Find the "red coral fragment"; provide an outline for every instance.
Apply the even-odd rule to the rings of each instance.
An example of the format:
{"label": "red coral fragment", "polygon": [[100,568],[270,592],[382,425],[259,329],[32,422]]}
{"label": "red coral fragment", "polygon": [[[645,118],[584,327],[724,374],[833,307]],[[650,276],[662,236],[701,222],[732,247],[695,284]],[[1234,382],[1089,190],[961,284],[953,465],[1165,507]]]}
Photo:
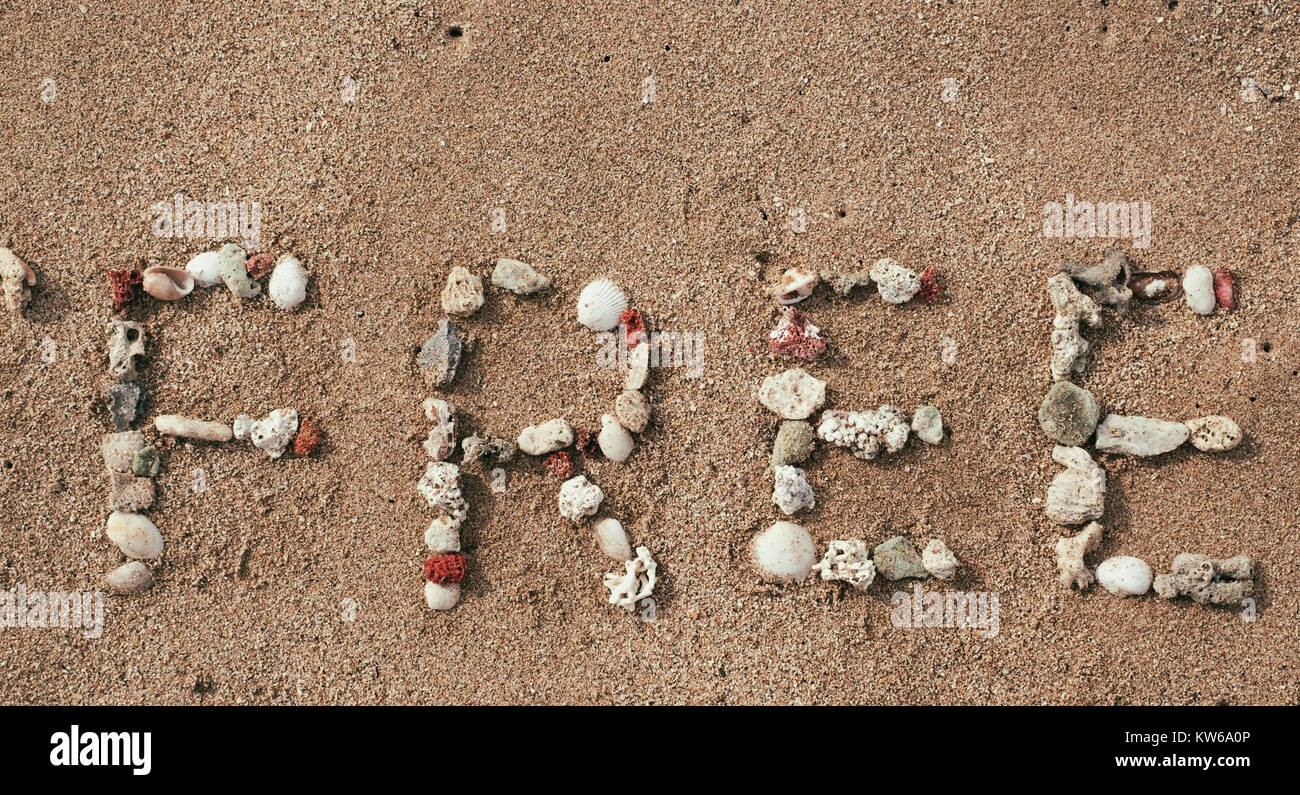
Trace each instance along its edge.
{"label": "red coral fragment", "polygon": [[246,269],[249,275],[253,279],[260,279],[267,275],[272,271],[274,258],[271,253],[260,253],[249,258],[246,262]]}
{"label": "red coral fragment", "polygon": [[467,570],[466,560],[464,554],[458,552],[454,552],[429,557],[424,564],[424,576],[427,581],[437,584],[452,584],[461,582],[465,577]]}
{"label": "red coral fragment", "polygon": [[575,446],[579,452],[585,455],[590,455],[595,451],[597,442],[597,432],[590,429],[579,429],[576,434]]}
{"label": "red coral fragment", "polygon": [[1221,306],[1227,310],[1233,310],[1236,306],[1235,283],[1233,274],[1227,268],[1216,270],[1213,274],[1213,286],[1216,299]]}
{"label": "red coral fragment", "polygon": [[815,360],[825,349],[827,341],[819,336],[819,329],[811,324],[806,314],[794,307],[787,307],[780,323],[769,336],[769,345],[772,352],[791,355],[810,361]]}
{"label": "red coral fragment", "polygon": [[140,271],[122,270],[112,270],[107,273],[112,289],[113,308],[115,312],[120,312],[134,299],[136,287],[142,284],[143,275]]}
{"label": "red coral fragment", "polygon": [[620,314],[620,324],[623,328],[628,347],[632,347],[638,343],[647,339],[644,321],[640,312],[635,308],[629,308]]}
{"label": "red coral fragment", "polygon": [[547,459],[547,466],[549,470],[561,480],[566,480],[572,475],[573,469],[570,453],[566,450],[553,452]]}
{"label": "red coral fragment", "polygon": [[932,303],[939,298],[942,292],[942,287],[939,281],[937,269],[933,266],[928,266],[922,273],[920,277],[920,289],[919,294],[923,301],[927,303]]}
{"label": "red coral fragment", "polygon": [[321,440],[321,432],[319,428],[314,422],[305,419],[300,423],[300,428],[294,440],[293,450],[296,455],[303,456],[310,455],[316,451]]}

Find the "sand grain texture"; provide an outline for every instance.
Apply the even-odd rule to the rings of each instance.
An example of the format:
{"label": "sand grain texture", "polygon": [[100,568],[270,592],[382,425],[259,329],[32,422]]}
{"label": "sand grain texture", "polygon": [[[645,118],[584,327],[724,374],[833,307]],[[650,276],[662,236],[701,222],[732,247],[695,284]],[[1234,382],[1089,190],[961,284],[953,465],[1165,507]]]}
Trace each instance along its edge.
{"label": "sand grain texture", "polygon": [[[326,433],[317,458],[271,460],[250,446],[160,442],[164,466],[151,515],[168,543],[149,593],[110,601],[102,639],[70,630],[0,629],[0,703],[1295,703],[1297,697],[1298,329],[1297,100],[1242,102],[1241,78],[1300,88],[1296,10],[1118,0],[1046,6],[962,2],[864,10],[852,2],[794,15],[785,3],[670,3],[603,14],[550,4],[300,4],[10,3],[0,10],[0,233],[41,279],[23,320],[0,320],[0,588],[87,589],[122,560],[103,534],[107,483],[100,464],[109,268],[182,263],[219,242],[153,237],[149,205],[176,195],[262,203],[262,251],[296,253],[313,276],[306,302],[293,314],[209,288],[171,305],[140,298],[127,313],[149,327],[148,411],[225,420],[292,406]],[[1226,413],[1247,433],[1241,448],[1219,457],[1184,449],[1151,461],[1102,458],[1112,482],[1098,556],[1137,555],[1162,572],[1181,550],[1263,560],[1259,620],[1181,602],[1064,594],[1054,580],[1054,528],[1037,503],[1057,469],[1034,415],[1048,387],[1050,314],[1043,282],[1063,257],[1094,261],[1108,242],[1044,238],[1040,208],[1070,192],[1082,199],[1151,201],[1156,219],[1152,247],[1133,252],[1143,270],[1230,267],[1239,275],[1239,310],[1200,319],[1180,302],[1139,308],[1123,323],[1108,315],[1081,383],[1110,411],[1178,419]],[[621,283],[655,329],[700,332],[707,338],[702,378],[659,369],[647,389],[655,413],[628,465],[586,464],[609,509],[661,564],[656,622],[604,605],[603,573],[616,568],[554,506],[558,486],[538,459],[512,462],[506,495],[467,473],[469,576],[455,611],[432,615],[421,599],[422,534],[430,515],[415,491],[427,428],[413,355],[440,318],[439,291],[456,264],[485,277],[498,256],[528,260],[556,281],[550,293],[524,299],[490,288],[487,306],[462,325],[477,338],[450,393],[466,431],[506,436],[556,415],[594,428],[620,389],[571,311],[582,284],[602,275]],[[952,436],[867,463],[821,445],[807,466],[818,507],[801,519],[816,539],[942,536],[964,564],[952,587],[1000,593],[1000,635],[891,627],[886,583],[863,595],[819,581],[785,589],[761,585],[745,557],[749,538],[777,518],[766,467],[778,421],[752,397],[763,377],[797,364],[766,352],[779,310],[762,292],[790,264],[870,263],[886,254],[915,269],[938,266],[947,292],[935,305],[884,306],[873,293],[840,298],[823,289],[802,305],[832,344],[810,371],[829,382],[828,408],[938,405]],[[792,233],[790,208],[804,208],[808,231]],[[207,471],[207,492],[189,491],[193,469]],[[940,101],[945,77],[958,79],[956,102]],[[642,80],[653,74],[656,102],[641,103]],[[1243,339],[1257,340],[1258,361],[1242,362]],[[506,209],[506,232],[489,228],[494,207]],[[356,80],[356,101],[341,101],[344,78]],[[54,363],[41,360],[44,338],[58,345]],[[44,78],[55,80],[55,101],[40,100]]]}

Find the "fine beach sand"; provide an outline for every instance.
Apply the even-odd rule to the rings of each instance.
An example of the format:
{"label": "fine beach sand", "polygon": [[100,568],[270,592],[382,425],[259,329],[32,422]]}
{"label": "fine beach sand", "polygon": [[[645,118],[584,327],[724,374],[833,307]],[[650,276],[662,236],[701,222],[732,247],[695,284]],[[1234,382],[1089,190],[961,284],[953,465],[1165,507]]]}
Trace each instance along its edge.
{"label": "fine beach sand", "polygon": [[[664,3],[606,15],[557,3],[331,4],[318,13],[294,5],[135,3],[0,5],[0,237],[40,278],[24,317],[0,319],[0,589],[89,590],[123,558],[103,535],[107,486],[101,459],[108,269],[180,264],[223,241],[156,238],[150,205],[174,197],[261,203],[261,251],[297,253],[313,276],[307,301],[292,314],[212,288],[170,305],[141,296],[124,315],[147,325],[145,433],[160,412],[224,420],[291,406],[325,430],[317,456],[273,461],[249,445],[159,442],[164,465],[151,515],[167,541],[152,591],[108,600],[102,638],[71,629],[0,628],[0,704],[881,703],[1296,704],[1300,607],[1297,286],[1300,15],[1254,3],[1133,2],[841,4],[795,15],[784,2]],[[1181,301],[1107,315],[1081,383],[1111,411],[1179,420],[1222,412],[1241,424],[1247,441],[1226,455],[1183,449],[1156,459],[1098,458],[1110,475],[1103,546],[1088,560],[1136,554],[1164,572],[1179,551],[1259,559],[1258,619],[1190,603],[1062,591],[1051,550],[1059,533],[1040,505],[1056,466],[1034,416],[1047,386],[1051,314],[1043,283],[1062,258],[1095,260],[1110,241],[1044,238],[1040,211],[1069,193],[1089,201],[1150,201],[1155,224],[1149,249],[1126,248],[1142,270],[1228,267],[1238,274],[1239,309],[1198,318]],[[607,492],[605,506],[661,564],[655,622],[607,605],[601,577],[615,566],[555,508],[558,484],[539,459],[516,458],[502,495],[474,468],[461,477],[472,512],[462,532],[470,569],[460,605],[444,615],[424,607],[421,570],[429,511],[416,492],[427,428],[413,355],[442,315],[437,296],[454,264],[483,275],[503,255],[532,262],[556,281],[550,294],[522,299],[490,288],[486,307],[460,325],[477,337],[449,394],[467,431],[505,436],[557,415],[591,427],[619,393],[619,375],[596,365],[596,337],[574,321],[573,302],[586,281],[605,275],[621,284],[654,329],[704,334],[703,375],[657,369],[646,390],[656,413],[625,466],[589,460],[579,468]],[[999,594],[1000,633],[891,627],[889,582],[861,594],[816,579],[787,589],[761,584],[748,560],[748,540],[778,517],[766,464],[778,420],[753,398],[761,378],[800,363],[770,355],[765,338],[780,314],[765,290],[790,265],[858,267],[886,254],[915,269],[939,267],[946,291],[938,303],[887,306],[870,290],[843,299],[822,288],[803,305],[831,343],[810,371],[829,382],[828,408],[938,405],[952,433],[869,463],[820,445],[807,467],[818,506],[797,518],[817,540],[943,537],[964,564],[951,588]],[[1242,78],[1292,91],[1286,99],[1243,102]],[[791,231],[791,208],[806,212],[806,232]],[[957,78],[955,102],[940,101],[947,77]],[[489,228],[495,207],[505,208],[506,231]],[[190,490],[196,468],[207,472],[207,491]],[[655,102],[642,104],[645,77],[654,76]]]}

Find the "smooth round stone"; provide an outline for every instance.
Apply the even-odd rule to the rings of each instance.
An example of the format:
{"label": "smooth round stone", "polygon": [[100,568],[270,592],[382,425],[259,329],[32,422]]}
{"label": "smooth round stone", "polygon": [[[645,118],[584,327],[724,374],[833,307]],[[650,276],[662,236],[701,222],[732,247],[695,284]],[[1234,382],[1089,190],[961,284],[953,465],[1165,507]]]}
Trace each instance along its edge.
{"label": "smooth round stone", "polygon": [[1043,432],[1052,440],[1068,446],[1081,446],[1092,436],[1100,416],[1100,406],[1090,392],[1068,381],[1059,381],[1050,388],[1038,411],[1038,419]]}
{"label": "smooth round stone", "polygon": [[1146,593],[1152,585],[1153,575],[1150,566],[1141,559],[1130,556],[1115,556],[1104,561],[1097,567],[1096,574],[1097,582],[1112,594],[1122,597],[1139,596]]}
{"label": "smooth round stone", "polygon": [[626,533],[622,525],[616,518],[605,518],[595,523],[594,530],[600,549],[606,556],[619,561],[629,561],[634,557]]}
{"label": "smooth round stone", "polygon": [[306,299],[308,276],[297,257],[287,254],[281,256],[272,273],[268,285],[268,294],[275,305],[282,309],[293,310]]}
{"label": "smooth round stone", "polygon": [[816,559],[816,550],[812,538],[805,528],[792,522],[778,521],[754,538],[752,547],[755,563],[764,579],[772,582],[787,583],[801,580],[808,576]]}
{"label": "smooth round stone", "polygon": [[134,559],[150,559],[158,557],[162,552],[164,544],[163,538],[155,525],[146,517],[137,513],[115,511],[108,518],[105,534],[128,557]]}
{"label": "smooth round stone", "polygon": [[1208,315],[1214,312],[1216,302],[1213,275],[1209,269],[1203,266],[1197,265],[1188,268],[1184,277],[1182,285],[1185,299],[1189,307],[1199,315]]}

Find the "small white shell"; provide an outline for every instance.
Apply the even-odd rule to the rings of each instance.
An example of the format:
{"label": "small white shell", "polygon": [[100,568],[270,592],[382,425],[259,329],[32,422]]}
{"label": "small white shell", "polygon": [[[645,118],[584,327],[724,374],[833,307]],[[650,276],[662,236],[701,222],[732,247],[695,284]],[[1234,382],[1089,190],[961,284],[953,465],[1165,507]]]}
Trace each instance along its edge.
{"label": "small white shell", "polygon": [[104,584],[114,591],[121,594],[130,594],[145,590],[152,586],[154,582],[152,574],[146,565],[138,561],[133,560],[117,568],[104,577]]}
{"label": "small white shell", "polygon": [[601,418],[601,429],[597,437],[597,441],[603,455],[612,461],[620,463],[626,460],[632,451],[633,441],[629,432],[620,424],[615,416],[610,414],[604,414]]}
{"label": "small white shell", "polygon": [[426,601],[429,608],[442,611],[451,609],[458,603],[460,596],[460,583],[440,584],[426,581],[424,590]]}
{"label": "small white shell", "polygon": [[148,294],[157,299],[170,301],[179,299],[189,294],[194,289],[195,279],[191,272],[185,269],[165,266],[154,266],[146,269],[143,274],[142,287]]}
{"label": "small white shell", "polygon": [[785,271],[773,292],[775,298],[781,305],[789,305],[797,303],[809,297],[819,282],[818,274],[799,267],[794,267]]}
{"label": "small white shell", "polygon": [[288,253],[280,257],[274,268],[268,283],[268,295],[278,308],[292,310],[305,300],[307,287],[308,275],[297,258]]}
{"label": "small white shell", "polygon": [[628,561],[634,557],[625,531],[621,523],[615,518],[604,518],[595,523],[594,528],[595,535],[601,550],[606,556],[619,561]]}
{"label": "small white shell", "polygon": [[222,283],[219,268],[218,251],[209,251],[197,255],[188,262],[185,268],[194,278],[196,284],[201,287],[211,287]]}
{"label": "small white shell", "polygon": [[600,332],[612,330],[619,325],[620,316],[628,307],[627,298],[618,286],[606,279],[590,282],[582,291],[577,302],[577,317],[580,323],[592,330]]}
{"label": "small white shell", "polygon": [[161,554],[164,545],[163,538],[155,525],[146,517],[140,514],[120,511],[115,511],[108,518],[105,534],[126,556],[133,559],[152,559]]}

